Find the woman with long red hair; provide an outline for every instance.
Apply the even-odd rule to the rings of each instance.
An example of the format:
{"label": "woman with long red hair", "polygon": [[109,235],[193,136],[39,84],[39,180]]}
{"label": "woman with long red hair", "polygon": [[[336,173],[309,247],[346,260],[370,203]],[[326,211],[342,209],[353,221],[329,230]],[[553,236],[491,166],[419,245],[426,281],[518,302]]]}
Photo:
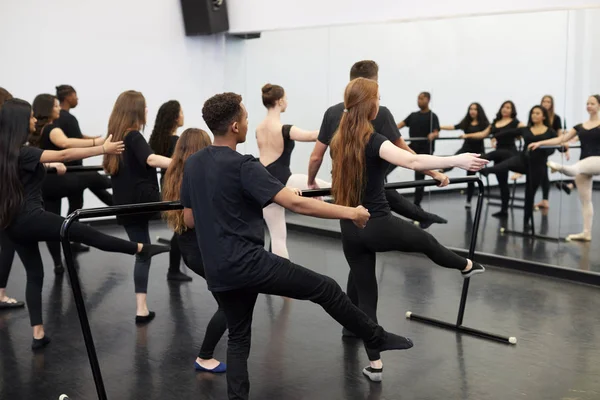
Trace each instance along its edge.
{"label": "woman with long red hair", "polygon": [[[465,278],[484,271],[484,266],[459,256],[443,246],[430,234],[410,223],[392,215],[385,195],[384,182],[389,163],[414,170],[432,170],[454,167],[476,172],[489,162],[476,154],[468,153],[447,157],[412,154],[395,146],[384,136],[374,131],[370,122],[377,115],[379,107],[379,94],[377,81],[359,78],[350,82],[346,88],[344,98],[345,111],[331,145],[332,163],[332,192],[336,204],[354,207],[361,205],[369,210],[371,218],[365,229],[357,229],[344,221],[340,221],[343,247],[358,294],[359,308],[375,321],[378,297],[375,270],[377,252],[398,251],[423,253],[440,266],[459,270]],[[367,348],[370,365],[362,371],[372,381],[381,381],[383,368],[380,352]]]}
{"label": "woman with long red hair", "polygon": [[[172,157],[172,161],[164,176],[162,197],[166,201],[179,201],[185,161],[193,154],[211,145],[211,140],[207,133],[201,129],[189,128],[184,131],[176,143]],[[164,216],[169,226],[174,232],[174,238],[171,242],[176,241],[186,266],[200,276],[205,279],[204,265],[194,229],[187,228],[184,222],[183,210],[165,212]],[[213,358],[213,351],[226,330],[226,317],[220,305],[208,324],[203,342],[195,363],[195,369],[204,372],[220,373],[226,371],[226,365]]]}

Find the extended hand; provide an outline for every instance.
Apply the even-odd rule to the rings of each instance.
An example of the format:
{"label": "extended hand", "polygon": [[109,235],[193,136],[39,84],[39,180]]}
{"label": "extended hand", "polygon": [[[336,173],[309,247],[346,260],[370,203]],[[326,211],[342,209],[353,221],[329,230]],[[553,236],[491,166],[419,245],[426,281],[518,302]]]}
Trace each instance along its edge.
{"label": "extended hand", "polygon": [[440,172],[438,172],[436,171],[432,177],[432,178],[438,182],[438,187],[443,187],[447,186],[450,182],[450,180],[448,176]]}
{"label": "extended hand", "polygon": [[436,139],[437,135],[434,133],[429,133],[427,137],[429,141],[432,141]]}
{"label": "extended hand", "polygon": [[528,149],[531,151],[537,150],[540,146],[540,143],[538,142],[533,142],[535,143],[531,143],[528,145]]}
{"label": "extended hand", "polygon": [[290,190],[294,192],[294,194],[299,195],[297,196],[302,196],[302,192],[301,189],[295,188],[289,188]]}
{"label": "extended hand", "polygon": [[468,153],[464,153],[456,156],[458,162],[456,166],[462,169],[470,171],[478,171],[490,162],[484,159],[480,158],[480,154]]}
{"label": "extended hand", "polygon": [[52,166],[56,169],[57,173],[57,175],[64,175],[67,171],[67,170],[66,166],[62,163],[53,163]]}
{"label": "extended hand", "polygon": [[315,180],[315,182],[311,183],[307,183],[308,188],[312,190],[320,189],[319,185],[318,185]]}
{"label": "extended hand", "polygon": [[106,140],[106,138],[98,136],[99,137],[94,137],[93,139],[96,146],[99,146],[104,144]]}
{"label": "extended hand", "polygon": [[102,144],[104,154],[121,154],[124,150],[125,147],[122,141],[116,142],[112,142],[112,135],[109,135],[103,145]]}

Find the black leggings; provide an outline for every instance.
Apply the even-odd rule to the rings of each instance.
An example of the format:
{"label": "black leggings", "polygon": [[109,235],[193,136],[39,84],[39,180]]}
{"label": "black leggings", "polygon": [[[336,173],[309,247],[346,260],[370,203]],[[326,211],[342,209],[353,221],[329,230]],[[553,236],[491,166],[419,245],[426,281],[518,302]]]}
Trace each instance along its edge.
{"label": "black leggings", "polygon": [[[377,322],[378,285],[375,272],[376,262],[376,253],[380,252],[397,251],[423,253],[435,263],[443,267],[460,270],[464,270],[467,266],[467,260],[444,247],[430,234],[414,225],[390,214],[386,216],[371,218],[364,229],[359,229],[350,221],[340,221],[342,236],[343,251],[350,267],[350,272],[348,280],[348,294],[353,293],[357,296],[359,308],[367,314],[373,321]],[[379,351],[367,349],[367,355],[371,361],[380,359]]]}
{"label": "black leggings", "polygon": [[14,258],[15,250],[14,245],[8,236],[5,231],[0,231],[0,289],[6,288],[12,265]]}
{"label": "black leggings", "polygon": [[[213,358],[214,349],[223,335],[227,327],[227,321],[218,297],[213,294],[219,307],[210,320],[207,326],[204,339],[197,357],[203,359],[209,359]],[[179,243],[179,248],[183,257],[184,262],[188,268],[200,276],[205,279],[204,267],[202,257],[194,231],[188,231],[182,235],[174,234],[174,241]]]}
{"label": "black leggings", "polygon": [[[180,264],[182,257],[182,252],[180,248],[180,241],[178,240],[179,234],[174,233],[170,242],[169,262],[169,266],[168,273],[176,273],[180,271]],[[203,278],[204,276],[202,273],[201,275]],[[199,273],[195,271],[195,269],[194,272]]]}
{"label": "black leggings", "polygon": [[532,223],[533,213],[535,194],[542,183],[545,176],[547,177],[546,158],[529,159],[524,154],[519,154],[499,163],[495,163],[494,166],[486,169],[487,173],[504,174],[508,177],[509,171],[527,175],[524,211],[524,224]]}
{"label": "black leggings", "polygon": [[[508,180],[508,169],[502,168],[495,172],[500,190],[502,209],[505,213],[508,210],[510,199],[510,192]],[[494,166],[519,154],[516,149],[498,149],[489,153],[485,154],[482,158],[489,160],[494,162]]]}
{"label": "black leggings", "polygon": [[[43,265],[39,250],[38,241],[60,241],[60,231],[64,218],[58,215],[40,209],[16,217],[9,227],[7,233],[25,267],[27,276],[26,295],[26,300],[30,315],[31,326],[42,325],[42,291],[44,274]],[[123,253],[132,255],[137,253],[138,244],[113,237],[102,233],[84,224],[76,222],[71,226],[69,239],[75,242],[83,243],[105,251]]]}
{"label": "black leggings", "polygon": [[113,206],[113,201],[112,194],[107,191],[112,185],[109,178],[96,172],[76,172],[78,173],[73,173],[80,181],[81,188],[83,189],[75,191],[68,196],[69,204],[69,208],[68,213],[70,214],[76,210],[83,208],[84,198],[84,192],[87,187],[99,199],[108,206]]}
{"label": "black leggings", "polygon": [[254,307],[259,293],[282,296],[302,300],[309,300],[321,306],[332,318],[364,340],[366,345],[372,348],[379,348],[385,339],[386,332],[363,312],[353,305],[334,279],[292,263],[286,259],[273,255],[266,265],[259,265],[255,267],[268,270],[267,279],[263,280],[259,285],[230,291],[215,293],[225,313],[229,332],[227,356],[227,382],[229,399],[248,399],[250,386],[248,375],[247,362],[249,356],[251,340],[251,329]]}
{"label": "black leggings", "polygon": [[[143,260],[138,256],[136,255],[134,266],[134,279],[135,293],[147,293],[147,289],[149,276],[149,272],[151,264],[151,259]],[[124,224],[124,228],[130,240],[137,243],[151,244],[149,229],[149,222],[145,219],[141,219],[133,223],[134,222]]]}

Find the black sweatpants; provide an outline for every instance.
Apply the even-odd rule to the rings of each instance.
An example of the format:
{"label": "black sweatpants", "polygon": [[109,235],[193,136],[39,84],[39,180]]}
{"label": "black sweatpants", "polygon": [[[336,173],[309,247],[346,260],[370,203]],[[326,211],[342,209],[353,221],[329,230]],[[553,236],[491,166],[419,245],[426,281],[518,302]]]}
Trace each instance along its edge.
{"label": "black sweatpants", "polygon": [[[149,274],[151,263],[151,259],[143,260],[136,254],[134,266],[134,281],[135,293],[147,293]],[[123,225],[126,232],[130,240],[136,243],[151,244],[149,229],[149,221],[142,218],[135,222],[129,222]]]}
{"label": "black sweatpants", "polygon": [[[225,314],[217,296],[213,293],[218,306],[218,310],[214,313],[207,326],[204,339],[197,357],[203,359],[209,359],[213,358],[214,349],[222,337],[227,327],[227,322]],[[201,253],[197,241],[196,236],[194,231],[187,231],[181,235],[174,233],[174,241],[179,243],[179,248],[184,261],[187,267],[200,276],[205,279],[204,267]]]}
{"label": "black sweatpants", "polygon": [[[31,326],[42,325],[42,291],[44,274],[43,265],[39,250],[38,241],[60,241],[60,231],[64,218],[58,215],[40,209],[24,214],[18,215],[6,231],[25,267],[27,276],[26,295],[26,300],[30,315]],[[132,255],[137,253],[137,243],[131,242],[106,235],[84,224],[74,222],[70,230],[70,240],[88,245],[106,251],[123,253]]]}
{"label": "black sweatpants", "polygon": [[385,339],[385,331],[352,303],[335,281],[329,277],[292,263],[288,260],[277,256],[278,261],[270,265],[261,265],[260,269],[267,268],[270,272],[269,278],[263,281],[260,285],[229,291],[215,293],[226,315],[229,334],[227,357],[227,375],[228,399],[248,399],[250,386],[247,365],[251,341],[251,326],[254,307],[259,293],[275,295],[304,300],[309,300],[323,307],[325,311],[339,323],[363,339],[369,348],[380,348]]}
{"label": "black sweatpants", "polygon": [[[501,168],[495,172],[500,190],[501,200],[501,211],[507,212],[509,207],[510,199],[510,192],[508,180],[509,169]],[[482,158],[493,161],[495,166],[520,154],[516,149],[498,149],[486,154]]]}
{"label": "black sweatpants", "polygon": [[[420,141],[418,144],[416,143],[409,145],[417,154],[433,154],[432,144],[428,141],[427,145],[423,145]],[[415,187],[415,193],[414,204],[420,207],[422,200],[424,196],[424,187]],[[417,181],[425,179],[425,175],[420,171],[414,171],[415,180]]]}
{"label": "black sweatpants", "polygon": [[[406,221],[389,214],[385,216],[371,218],[364,229],[357,228],[351,221],[344,220],[340,221],[342,236],[343,251],[350,267],[350,274],[348,280],[348,292],[356,291],[359,308],[367,314],[373,321],[377,322],[378,286],[375,273],[376,261],[376,253],[380,252],[395,251],[423,253],[434,262],[442,267],[463,270],[467,267],[467,260],[444,247],[429,233]],[[368,357],[372,361],[380,359],[379,351],[367,348]]]}

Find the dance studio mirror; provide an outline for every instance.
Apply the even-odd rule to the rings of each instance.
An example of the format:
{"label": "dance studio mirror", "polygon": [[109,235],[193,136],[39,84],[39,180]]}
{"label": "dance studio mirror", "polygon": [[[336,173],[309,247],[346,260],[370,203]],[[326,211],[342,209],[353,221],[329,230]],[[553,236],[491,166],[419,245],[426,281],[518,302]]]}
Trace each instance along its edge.
{"label": "dance studio mirror", "polygon": [[[532,113],[532,125],[540,119],[532,111],[537,104],[549,109],[538,113],[567,132],[575,125],[590,120],[586,107],[589,94],[600,92],[600,78],[593,68],[598,62],[599,27],[592,22],[600,18],[598,8],[457,18],[449,19],[266,32],[260,39],[245,41],[230,39],[231,60],[226,71],[231,89],[242,92],[250,117],[251,132],[267,113],[261,102],[261,87],[267,83],[280,84],[286,91],[288,107],[282,121],[309,130],[318,130],[327,107],[342,101],[351,66],[358,60],[375,60],[379,67],[380,103],[391,111],[397,124],[407,120],[412,113],[428,115],[430,132],[417,134],[423,137],[440,127],[439,139],[432,144],[435,155],[453,155],[463,147],[463,127],[471,133],[484,131],[486,119],[490,123],[500,117],[495,132],[505,131],[507,135],[494,144],[488,137],[483,140],[484,151],[494,159],[490,167],[519,154],[519,149],[528,139],[517,136],[517,118],[526,130]],[[582,211],[576,187],[567,195],[564,189],[570,178],[559,173],[549,174],[547,204],[543,201],[546,157],[535,156],[535,172],[517,164],[520,175],[511,170],[492,171],[481,176],[487,195],[483,204],[477,251],[552,265],[600,272],[600,261],[591,256],[594,243],[566,242],[562,239],[583,229]],[[469,190],[465,183],[442,188],[427,187],[421,205],[423,209],[447,219],[447,224],[433,224],[428,229],[443,244],[453,248],[468,249],[477,202],[478,188],[474,189],[471,202],[467,202]],[[292,156],[292,173],[307,174],[313,143],[297,143]],[[579,160],[580,150],[573,144],[567,161],[565,153],[549,149],[548,161],[568,165]],[[290,216],[290,223],[338,231],[339,223]],[[532,230],[525,230],[526,186],[538,187],[533,198]],[[397,168],[388,177],[389,182],[415,180],[413,171]],[[331,160],[326,153],[318,175],[322,180],[331,181]],[[472,108],[487,117],[478,119],[482,129],[477,131],[466,117]],[[256,140],[249,140],[243,150],[258,155]],[[467,172],[456,169],[445,172],[451,178],[464,177]],[[429,114],[418,98],[425,93],[429,94]],[[399,191],[413,203],[415,188]],[[502,197],[498,186],[499,178],[508,188],[508,196]],[[411,139],[408,125],[399,131],[406,140]],[[514,143],[507,155],[500,151],[507,141]],[[467,148],[474,152],[482,142],[470,141]],[[539,122],[529,132],[545,132]],[[501,129],[504,124],[514,124],[514,129]],[[499,219],[492,215],[503,211],[507,213]],[[467,125],[459,126],[465,117]]]}

